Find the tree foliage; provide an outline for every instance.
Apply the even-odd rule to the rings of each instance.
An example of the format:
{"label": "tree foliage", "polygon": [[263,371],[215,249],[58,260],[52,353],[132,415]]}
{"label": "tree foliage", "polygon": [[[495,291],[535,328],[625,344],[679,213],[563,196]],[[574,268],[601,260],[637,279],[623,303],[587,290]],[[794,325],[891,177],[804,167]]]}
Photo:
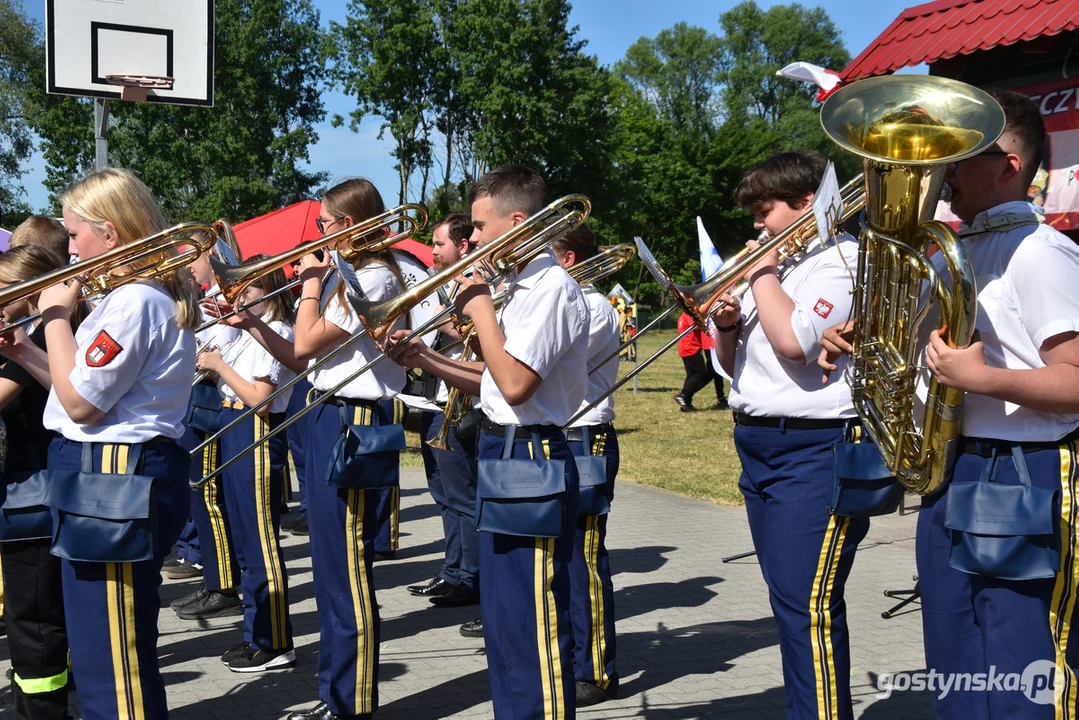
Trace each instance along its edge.
{"label": "tree foliage", "polygon": [[33,145],[29,120],[33,112],[33,97],[29,90],[34,69],[45,64],[40,27],[24,15],[19,4],[11,0],[0,0],[0,213],[10,220],[26,213],[28,208],[25,204],[23,190],[19,183],[23,173],[22,166],[32,153]]}

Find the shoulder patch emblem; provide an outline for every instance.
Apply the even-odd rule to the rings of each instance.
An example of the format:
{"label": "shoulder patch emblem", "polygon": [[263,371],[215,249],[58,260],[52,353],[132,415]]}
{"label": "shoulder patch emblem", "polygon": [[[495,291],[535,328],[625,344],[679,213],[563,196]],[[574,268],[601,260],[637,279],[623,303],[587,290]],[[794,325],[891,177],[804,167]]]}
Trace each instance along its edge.
{"label": "shoulder patch emblem", "polygon": [[86,352],[86,364],[90,367],[102,367],[108,364],[122,352],[123,348],[105,331],[101,331]]}
{"label": "shoulder patch emblem", "polygon": [[832,303],[820,298],[814,307],[814,312],[823,318],[827,319],[834,306]]}

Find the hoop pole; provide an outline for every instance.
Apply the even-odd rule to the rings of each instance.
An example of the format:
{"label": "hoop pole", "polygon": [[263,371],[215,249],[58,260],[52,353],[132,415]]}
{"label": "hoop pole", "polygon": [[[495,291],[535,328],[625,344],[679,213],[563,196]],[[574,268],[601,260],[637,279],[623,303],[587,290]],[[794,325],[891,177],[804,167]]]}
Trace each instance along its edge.
{"label": "hoop pole", "polygon": [[95,151],[95,169],[99,171],[108,167],[109,111],[109,100],[105,98],[94,98]]}

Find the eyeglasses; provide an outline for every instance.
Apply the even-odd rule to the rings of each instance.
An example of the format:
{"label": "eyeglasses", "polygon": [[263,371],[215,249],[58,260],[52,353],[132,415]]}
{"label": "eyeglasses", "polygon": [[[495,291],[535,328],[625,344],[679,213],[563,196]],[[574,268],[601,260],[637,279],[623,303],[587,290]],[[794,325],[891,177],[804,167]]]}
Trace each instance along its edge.
{"label": "eyeglasses", "polygon": [[321,217],[315,218],[315,223],[320,233],[324,235],[326,234],[326,227],[330,224],[338,222],[344,218],[344,216],[340,216],[332,219],[328,221],[324,221]]}

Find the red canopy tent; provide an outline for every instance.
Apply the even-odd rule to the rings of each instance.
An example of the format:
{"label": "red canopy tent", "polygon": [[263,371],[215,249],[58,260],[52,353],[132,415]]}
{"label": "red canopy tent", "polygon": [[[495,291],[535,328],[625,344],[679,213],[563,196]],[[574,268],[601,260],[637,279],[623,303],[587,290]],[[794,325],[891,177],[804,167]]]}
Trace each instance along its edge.
{"label": "red canopy tent", "polygon": [[[260,253],[276,255],[293,248],[303,242],[319,239],[321,235],[315,223],[319,213],[320,203],[312,200],[306,200],[235,225],[234,229],[244,258]],[[405,239],[394,245],[394,249],[408,252],[429,267],[433,264],[431,247],[411,239]]]}

